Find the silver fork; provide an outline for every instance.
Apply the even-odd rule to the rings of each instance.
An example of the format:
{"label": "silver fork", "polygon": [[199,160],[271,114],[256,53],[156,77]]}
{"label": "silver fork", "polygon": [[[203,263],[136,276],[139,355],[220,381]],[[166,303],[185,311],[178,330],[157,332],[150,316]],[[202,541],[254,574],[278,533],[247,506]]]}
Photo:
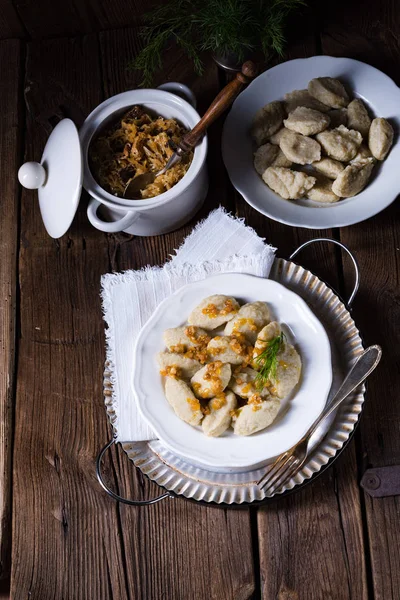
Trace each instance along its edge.
{"label": "silver fork", "polygon": [[306,459],[308,454],[308,445],[311,437],[319,426],[348,396],[352,392],[369,376],[376,367],[381,359],[382,351],[379,345],[372,345],[362,352],[352,367],[338,390],[331,401],[297,444],[278,457],[271,467],[258,482],[258,486],[267,493],[271,493],[275,489],[279,489],[286,481],[292,477],[300,470]]}

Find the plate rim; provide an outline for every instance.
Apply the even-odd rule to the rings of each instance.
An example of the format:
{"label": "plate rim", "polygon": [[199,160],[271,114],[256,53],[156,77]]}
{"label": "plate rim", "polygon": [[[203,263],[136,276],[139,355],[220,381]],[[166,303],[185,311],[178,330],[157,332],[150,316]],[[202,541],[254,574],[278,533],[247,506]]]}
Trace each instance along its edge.
{"label": "plate rim", "polygon": [[[394,88],[400,99],[400,88],[391,77],[379,69],[362,61],[346,57],[336,57],[324,55],[292,59],[278,64],[265,71],[255,78],[235,100],[224,122],[222,135],[221,146],[223,161],[231,183],[249,205],[261,214],[278,222],[288,225],[313,230],[347,226],[362,222],[377,215],[393,203],[400,193],[400,188],[389,193],[381,194],[381,198],[386,198],[379,206],[373,208],[360,219],[354,210],[354,218],[346,217],[338,218],[327,223],[314,223],[310,221],[305,212],[302,222],[290,217],[280,217],[266,207],[260,208],[242,188],[235,178],[234,171],[230,168],[227,135],[227,131],[235,108],[254,85],[259,78],[280,70],[296,63],[303,63],[307,61],[322,62],[347,62],[353,65],[361,65],[367,68],[380,77],[386,79],[386,83]],[[328,207],[324,206],[314,207],[303,207],[313,211],[319,210],[330,211],[336,206]],[[400,153],[400,132],[398,130],[392,150],[397,146]]]}
{"label": "plate rim", "polygon": [[[329,337],[323,325],[319,319],[301,296],[281,283],[275,280],[245,273],[232,273],[220,273],[202,280],[187,283],[162,301],[139,332],[134,348],[134,361],[135,367],[132,374],[131,386],[135,402],[140,414],[157,436],[158,440],[171,452],[176,454],[186,460],[197,462],[206,467],[214,469],[241,469],[250,468],[260,464],[260,459],[250,464],[244,461],[238,462],[233,459],[227,465],[223,466],[212,459],[200,457],[196,452],[188,452],[185,447],[170,436],[165,437],[164,430],[148,416],[141,402],[141,396],[144,392],[137,383],[141,367],[142,357],[140,351],[140,346],[143,339],[155,320],[164,312],[164,308],[174,297],[185,293],[185,291],[197,285],[201,285],[207,280],[217,280],[234,276],[254,280],[259,280],[274,287],[282,288],[284,294],[295,296],[295,301],[299,303],[313,321],[317,324],[323,337],[323,344],[329,356],[329,366],[327,376],[327,388],[322,395],[325,399],[321,409],[325,406],[332,384],[333,378],[332,357]],[[268,463],[270,457],[261,462]]]}

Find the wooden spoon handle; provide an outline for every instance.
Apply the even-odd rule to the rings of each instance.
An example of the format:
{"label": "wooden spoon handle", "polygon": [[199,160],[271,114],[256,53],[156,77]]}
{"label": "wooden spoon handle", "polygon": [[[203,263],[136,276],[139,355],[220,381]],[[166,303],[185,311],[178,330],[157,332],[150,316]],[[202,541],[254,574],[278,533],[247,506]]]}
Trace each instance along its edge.
{"label": "wooden spoon handle", "polygon": [[236,78],[226,85],[217,96],[209,107],[205,114],[192,130],[184,135],[178,146],[183,152],[187,152],[193,148],[204,135],[209,126],[228,108],[239,93],[246,84],[257,75],[257,67],[252,61],[248,61],[243,64],[241,72],[237,73]]}

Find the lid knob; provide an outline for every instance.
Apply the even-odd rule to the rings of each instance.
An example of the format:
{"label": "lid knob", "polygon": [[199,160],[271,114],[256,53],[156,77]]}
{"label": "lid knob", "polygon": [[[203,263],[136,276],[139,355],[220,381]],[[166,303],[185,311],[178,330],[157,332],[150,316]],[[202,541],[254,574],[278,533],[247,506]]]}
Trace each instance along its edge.
{"label": "lid knob", "polygon": [[20,168],[18,172],[18,178],[21,185],[28,189],[37,189],[44,185],[46,178],[46,172],[44,168],[39,162],[25,162]]}

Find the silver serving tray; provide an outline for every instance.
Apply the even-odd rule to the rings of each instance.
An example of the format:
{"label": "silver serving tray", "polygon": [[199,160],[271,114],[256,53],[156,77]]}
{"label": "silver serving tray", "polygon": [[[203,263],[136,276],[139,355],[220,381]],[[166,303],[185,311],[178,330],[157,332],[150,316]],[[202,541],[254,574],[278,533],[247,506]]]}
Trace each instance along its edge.
{"label": "silver serving tray", "polygon": [[[102,487],[116,500],[134,505],[152,504],[165,498],[178,495],[191,500],[222,505],[242,505],[269,501],[274,496],[298,489],[321,471],[337,454],[349,439],[359,419],[364,400],[365,386],[360,386],[339,409],[328,424],[316,432],[312,439],[312,450],[302,469],[280,489],[268,496],[256,484],[268,467],[236,472],[219,472],[195,465],[171,452],[158,441],[122,443],[123,448],[131,461],[145,475],[167,491],[159,497],[146,501],[128,500],[113,492],[104,481],[101,472],[101,462],[104,454],[115,441],[111,440],[101,451],[97,459],[97,476]],[[332,242],[342,247],[349,255],[354,265],[356,277],[353,291],[347,303],[343,302],[330,287],[309,271],[289,260],[276,259],[271,270],[270,278],[282,284],[303,298],[325,327],[331,346],[334,378],[328,402],[339,386],[347,372],[363,349],[362,340],[349,311],[350,306],[358,289],[359,281],[358,266],[351,252],[341,243],[327,238],[319,238],[305,243],[291,255],[290,260],[305,246],[318,241]],[[104,376],[104,389],[106,409],[112,426],[115,421],[115,414],[111,404],[111,375],[106,366]]]}

